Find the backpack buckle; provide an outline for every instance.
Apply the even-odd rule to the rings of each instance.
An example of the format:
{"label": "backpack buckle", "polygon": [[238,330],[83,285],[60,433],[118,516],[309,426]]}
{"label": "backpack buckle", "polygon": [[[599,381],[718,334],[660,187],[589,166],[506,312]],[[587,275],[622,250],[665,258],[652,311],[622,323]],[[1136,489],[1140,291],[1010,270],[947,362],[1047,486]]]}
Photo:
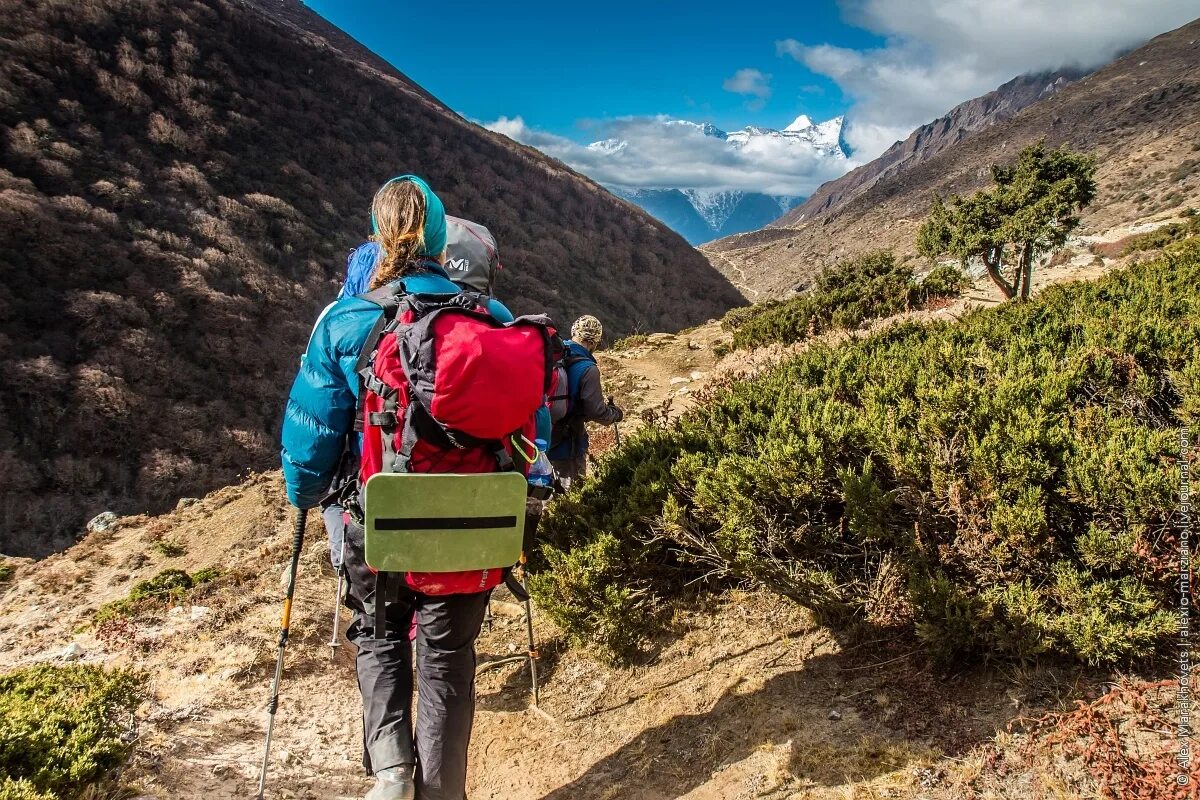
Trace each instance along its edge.
{"label": "backpack buckle", "polygon": [[494,454],[497,461],[498,471],[503,472],[515,471],[515,464],[512,457],[501,443],[494,449]]}

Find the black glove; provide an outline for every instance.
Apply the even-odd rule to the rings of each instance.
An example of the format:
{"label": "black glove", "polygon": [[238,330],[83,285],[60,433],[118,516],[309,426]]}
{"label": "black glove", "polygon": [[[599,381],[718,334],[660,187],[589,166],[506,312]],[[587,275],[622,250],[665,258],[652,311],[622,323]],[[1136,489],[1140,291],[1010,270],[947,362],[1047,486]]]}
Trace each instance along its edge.
{"label": "black glove", "polygon": [[614,424],[622,421],[624,417],[624,411],[618,407],[610,401],[609,406],[611,410],[615,412],[616,416],[615,420],[612,420]]}

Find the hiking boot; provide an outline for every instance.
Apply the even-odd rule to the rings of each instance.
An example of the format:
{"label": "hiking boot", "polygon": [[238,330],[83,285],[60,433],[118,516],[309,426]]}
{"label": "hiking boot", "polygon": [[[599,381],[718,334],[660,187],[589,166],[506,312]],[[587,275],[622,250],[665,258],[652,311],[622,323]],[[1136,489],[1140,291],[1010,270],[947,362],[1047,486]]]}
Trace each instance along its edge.
{"label": "hiking boot", "polygon": [[402,765],[395,767],[389,768],[376,773],[377,784],[365,795],[364,800],[414,800],[415,794],[414,765]]}

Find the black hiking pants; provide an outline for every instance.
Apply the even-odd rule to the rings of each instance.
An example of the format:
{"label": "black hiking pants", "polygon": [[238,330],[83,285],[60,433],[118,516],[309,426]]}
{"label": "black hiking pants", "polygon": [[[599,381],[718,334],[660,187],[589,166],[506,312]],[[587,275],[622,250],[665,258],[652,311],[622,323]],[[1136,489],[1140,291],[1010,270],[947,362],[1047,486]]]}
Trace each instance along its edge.
{"label": "black hiking pants", "polygon": [[[375,578],[363,561],[363,533],[360,527],[350,522],[346,532],[346,563],[349,585],[346,605],[356,613],[346,635],[357,647],[357,677],[363,701],[364,765],[370,773],[409,763],[417,766],[418,796],[423,800],[465,800],[467,757],[475,708],[475,645],[485,614],[488,592],[458,595],[432,596],[417,593],[400,584],[386,604],[387,628],[385,636],[377,637],[374,630]],[[413,663],[415,656],[417,696],[415,726],[413,711]],[[409,641],[415,623],[415,638]]]}

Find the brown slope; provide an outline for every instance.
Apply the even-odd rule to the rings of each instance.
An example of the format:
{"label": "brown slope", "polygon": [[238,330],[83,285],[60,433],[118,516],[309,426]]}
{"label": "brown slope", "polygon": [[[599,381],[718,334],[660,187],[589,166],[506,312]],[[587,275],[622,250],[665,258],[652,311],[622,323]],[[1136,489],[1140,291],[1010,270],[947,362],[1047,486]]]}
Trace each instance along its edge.
{"label": "brown slope", "polygon": [[703,246],[702,250],[751,297],[791,290],[808,282],[819,271],[845,257],[874,248],[893,248],[901,254],[915,254],[914,235],[927,212],[933,193],[968,193],[989,183],[989,165],[1008,161],[1025,145],[1044,138],[1050,146],[1066,145],[1095,154],[1099,159],[1097,199],[1085,213],[1082,233],[1100,230],[1162,210],[1200,203],[1200,62],[1200,24],[1198,20],[1160,37],[997,125],[983,129],[908,170],[879,181],[840,208],[785,228],[771,228]]}
{"label": "brown slope", "polygon": [[300,4],[249,4],[219,0],[89,0],[85,2],[0,0],[0,372],[0,552],[41,555],[68,542],[88,516],[109,507],[119,511],[159,510],[179,497],[228,483],[243,469],[274,465],[281,405],[312,320],[338,289],[346,252],[368,232],[365,211],[374,188],[388,176],[411,169],[428,177],[454,213],[487,223],[498,236],[506,266],[498,292],[518,313],[545,309],[563,321],[586,309],[603,318],[615,336],[636,329],[676,329],[717,315],[740,298],[727,281],[677,235],[553,160],[466,122],[378,59],[367,59]]}
{"label": "brown slope", "polygon": [[1068,69],[1058,71],[1019,76],[991,92],[958,105],[947,114],[914,130],[904,141],[898,141],[877,158],[837,179],[824,184],[806,201],[772,223],[770,227],[790,227],[806,219],[834,212],[881,180],[896,176],[961,141],[974,132],[1009,119],[1024,108],[1050,96],[1086,74],[1082,70]]}

